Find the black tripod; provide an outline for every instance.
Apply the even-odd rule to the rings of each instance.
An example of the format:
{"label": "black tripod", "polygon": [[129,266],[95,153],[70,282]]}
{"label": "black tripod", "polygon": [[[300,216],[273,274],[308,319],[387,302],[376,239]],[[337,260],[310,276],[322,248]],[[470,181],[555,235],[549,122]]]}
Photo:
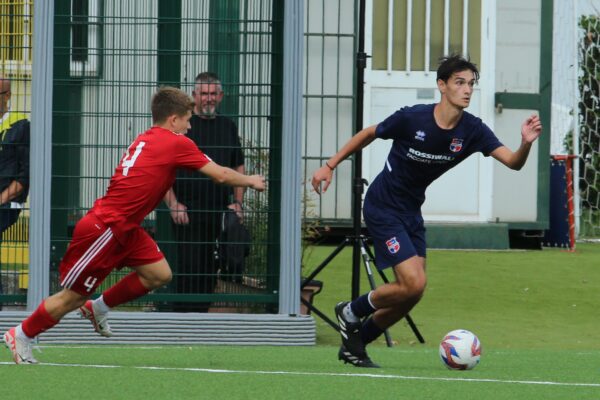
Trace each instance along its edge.
{"label": "black tripod", "polygon": [[[371,288],[376,289],[370,264],[374,259],[373,254],[367,244],[367,240],[361,231],[361,213],[362,195],[367,181],[362,178],[362,151],[358,150],[355,155],[353,174],[353,235],[347,237],[302,283],[301,290],[349,244],[353,245],[352,280],[352,299],[356,299],[360,293],[360,266],[362,257]],[[356,131],[360,131],[363,127],[364,73],[366,66],[367,55],[364,50],[365,32],[365,0],[359,0],[359,24],[358,47],[356,63],[356,94],[355,127]],[[339,326],[305,299],[301,302],[339,332]],[[419,341],[424,344],[423,338],[408,313],[405,318]],[[390,283],[382,270],[378,272],[385,283]],[[387,330],[385,334],[387,345],[391,347],[392,343]]]}

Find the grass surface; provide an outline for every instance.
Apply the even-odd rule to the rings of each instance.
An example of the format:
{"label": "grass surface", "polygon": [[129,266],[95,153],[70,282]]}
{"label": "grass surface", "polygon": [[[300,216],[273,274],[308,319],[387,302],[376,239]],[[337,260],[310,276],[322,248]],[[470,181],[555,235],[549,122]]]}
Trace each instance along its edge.
{"label": "grass surface", "polygon": [[[600,352],[586,352],[527,350],[493,350],[486,352],[481,365],[471,371],[448,371],[441,365],[435,349],[375,348],[370,353],[385,367],[377,370],[365,370],[341,365],[335,358],[336,348],[332,346],[301,347],[247,347],[223,346],[148,348],[99,346],[88,348],[45,347],[38,356],[55,364],[34,366],[0,365],[2,380],[0,391],[7,398],[38,399],[61,399],[88,393],[92,397],[122,399],[427,399],[596,399],[600,397],[600,381],[598,374]],[[3,352],[0,361],[8,361],[7,352]]]}
{"label": "grass surface", "polygon": [[[390,331],[396,346],[388,349],[381,340],[369,347],[370,356],[384,367],[376,370],[365,370],[344,365],[337,361],[338,334],[317,318],[318,345],[313,347],[243,347],[229,346],[153,347],[112,346],[70,347],[49,346],[34,354],[45,364],[37,366],[12,365],[8,351],[0,351],[0,398],[61,399],[88,394],[92,397],[122,399],[452,399],[600,399],[600,349],[597,338],[599,324],[597,306],[600,290],[600,245],[579,245],[576,254],[553,250],[513,252],[430,251],[428,255],[428,287],[424,299],[411,314],[427,342],[419,345],[409,327],[402,323]],[[482,363],[472,371],[448,371],[437,356],[438,342],[445,333],[456,328],[470,329],[478,335],[483,345]],[[331,316],[334,303],[350,296],[350,249],[346,249],[317,278],[324,281],[323,291],[315,297],[316,305]],[[317,264],[331,252],[332,248],[318,248],[312,255],[312,263]],[[367,291],[366,280],[361,288]]]}
{"label": "grass surface", "polygon": [[[545,249],[541,251],[515,251],[489,252],[429,250],[427,261],[428,285],[423,299],[410,314],[427,341],[426,346],[436,346],[443,335],[453,329],[468,329],[477,334],[484,346],[499,349],[536,349],[553,348],[581,350],[599,349],[598,340],[598,301],[600,297],[600,244],[580,244],[574,254],[556,249]],[[333,316],[333,307],[338,301],[350,298],[351,249],[343,252],[317,276],[325,283],[322,292],[315,297],[315,305],[329,316]],[[403,347],[415,345],[415,337],[406,323],[402,321],[390,331],[393,339]],[[338,344],[338,335],[321,320],[317,319],[319,344]],[[310,258],[317,263],[327,256],[329,248],[317,248]],[[361,292],[366,292],[369,287],[362,268]],[[391,270],[385,271],[391,279]]]}

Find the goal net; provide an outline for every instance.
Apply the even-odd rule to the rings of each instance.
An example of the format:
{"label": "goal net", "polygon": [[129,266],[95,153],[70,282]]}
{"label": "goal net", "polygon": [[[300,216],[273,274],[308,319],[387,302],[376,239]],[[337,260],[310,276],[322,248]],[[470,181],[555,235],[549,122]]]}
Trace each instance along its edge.
{"label": "goal net", "polygon": [[580,201],[579,238],[600,238],[600,82],[600,15],[584,15],[579,18],[579,25],[582,36],[579,42],[579,105],[578,144],[579,166],[579,189]]}

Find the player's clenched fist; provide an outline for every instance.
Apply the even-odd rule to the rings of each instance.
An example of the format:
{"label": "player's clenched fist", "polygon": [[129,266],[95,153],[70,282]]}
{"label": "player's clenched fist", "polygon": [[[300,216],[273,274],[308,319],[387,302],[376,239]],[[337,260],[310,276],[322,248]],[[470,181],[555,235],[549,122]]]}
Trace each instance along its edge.
{"label": "player's clenched fist", "polygon": [[252,175],[250,177],[252,181],[251,186],[253,189],[261,192],[265,190],[266,188],[266,180],[264,176],[258,175]]}
{"label": "player's clenched fist", "polygon": [[[313,175],[312,180],[312,186],[315,191],[320,194],[325,192],[330,184],[332,179],[333,172],[328,166],[323,166],[316,171]],[[320,185],[325,182],[322,187]]]}

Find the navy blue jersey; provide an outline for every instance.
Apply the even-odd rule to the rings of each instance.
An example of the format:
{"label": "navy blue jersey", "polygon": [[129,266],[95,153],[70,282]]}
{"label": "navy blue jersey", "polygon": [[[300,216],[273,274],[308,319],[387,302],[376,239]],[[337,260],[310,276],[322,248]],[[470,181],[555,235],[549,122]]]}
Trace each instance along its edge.
{"label": "navy blue jersey", "polygon": [[435,104],[428,104],[402,108],[380,123],[376,129],[376,138],[392,139],[393,143],[383,170],[370,185],[365,200],[365,207],[383,208],[396,215],[413,215],[420,214],[420,209],[425,199],[426,188],[437,178],[475,152],[481,152],[486,155],[503,145],[490,129],[478,118],[464,111],[460,120],[453,129],[442,129],[436,123],[433,115]]}

